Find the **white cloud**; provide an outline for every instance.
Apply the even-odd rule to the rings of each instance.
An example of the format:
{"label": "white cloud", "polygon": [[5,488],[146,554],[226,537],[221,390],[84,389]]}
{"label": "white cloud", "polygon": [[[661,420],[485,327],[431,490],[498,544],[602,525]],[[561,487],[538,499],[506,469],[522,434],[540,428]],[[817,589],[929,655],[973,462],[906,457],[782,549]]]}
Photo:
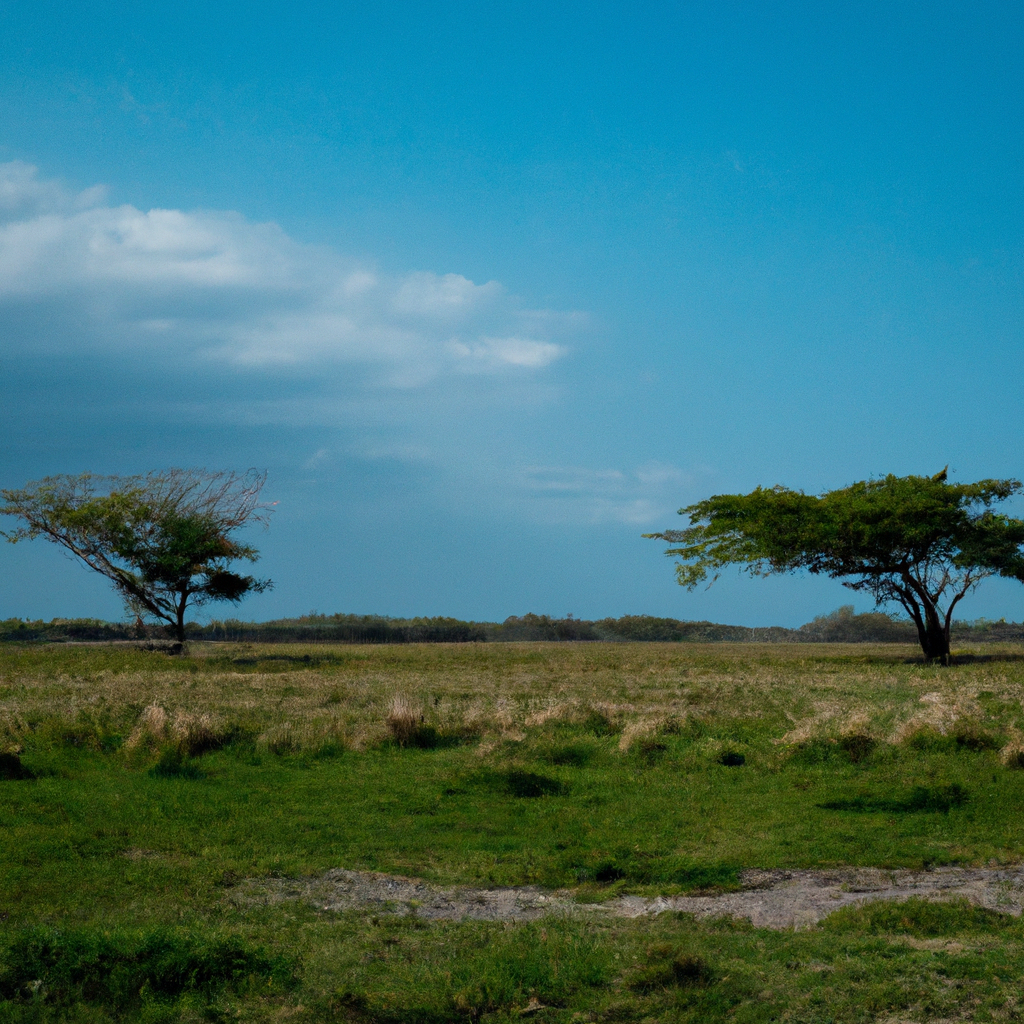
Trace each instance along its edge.
{"label": "white cloud", "polygon": [[33,330],[0,330],[0,346],[16,350],[66,351],[84,348],[158,356],[166,351],[252,370],[288,365],[300,368],[355,362],[380,368],[379,381],[409,387],[447,373],[521,373],[543,369],[567,351],[556,338],[578,327],[578,315],[526,309],[497,282],[476,283],[459,274],[422,271],[392,277],[347,259],[330,248],[299,244],[274,224],[255,224],[236,213],[222,211],[140,210],[131,206],[107,207],[100,188],[73,195],[54,182],[42,181],[31,166],[18,162],[0,165],[0,327],[5,326],[5,309],[39,308]]}
{"label": "white cloud", "polygon": [[471,312],[497,300],[502,294],[502,287],[495,280],[482,285],[477,285],[461,275],[451,273],[441,276],[425,272],[414,272],[404,280],[394,296],[393,303],[396,310],[415,316],[427,316],[449,322],[463,319]]}
{"label": "white cloud", "polygon": [[547,366],[562,355],[564,350],[561,346],[547,342],[515,337],[502,339],[485,337],[472,344],[453,339],[450,350],[459,358],[467,361],[465,365],[469,368],[492,368],[503,365],[536,368]]}
{"label": "white cloud", "polygon": [[676,467],[658,463],[648,463],[631,470],[611,468],[602,469],[574,466],[535,466],[525,469],[521,476],[521,487],[536,498],[535,507],[544,519],[555,522],[591,523],[614,522],[637,526],[663,523],[679,508],[682,495],[692,489],[695,478]]}

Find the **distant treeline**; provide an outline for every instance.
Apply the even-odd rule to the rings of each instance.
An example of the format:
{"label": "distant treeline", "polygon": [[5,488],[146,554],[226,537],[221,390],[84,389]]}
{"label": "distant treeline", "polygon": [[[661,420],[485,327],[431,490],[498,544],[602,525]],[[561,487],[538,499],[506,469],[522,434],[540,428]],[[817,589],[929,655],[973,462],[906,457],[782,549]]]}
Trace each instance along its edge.
{"label": "distant treeline", "polygon": [[[402,619],[376,615],[314,614],[260,623],[227,620],[187,625],[188,638],[197,640],[251,642],[375,643],[541,641],[707,642],[919,642],[912,621],[880,612],[854,613],[853,606],[846,606],[795,629],[780,627],[748,627],[638,615],[592,621],[532,614],[511,617],[500,623],[465,621],[444,617]],[[112,623],[89,619],[56,619],[49,622],[13,619],[0,622],[0,641],[48,642],[166,639],[164,627]],[[953,642],[1024,641],[1024,624],[980,619],[972,622],[954,622]]]}

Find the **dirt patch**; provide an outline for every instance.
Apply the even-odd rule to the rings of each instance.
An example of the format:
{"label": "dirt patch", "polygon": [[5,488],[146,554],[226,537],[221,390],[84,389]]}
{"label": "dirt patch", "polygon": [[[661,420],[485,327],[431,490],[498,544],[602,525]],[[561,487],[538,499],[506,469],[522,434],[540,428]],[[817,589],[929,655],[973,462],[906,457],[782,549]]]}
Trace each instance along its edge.
{"label": "dirt patch", "polygon": [[748,918],[754,926],[775,929],[810,927],[841,907],[883,900],[903,900],[913,897],[932,899],[962,898],[982,907],[1019,916],[1024,908],[1024,867],[1001,869],[940,868],[924,871],[848,868],[825,871],[747,871],[742,876],[743,891],[712,896],[684,896],[648,898],[625,896],[613,902],[614,912],[631,918],[670,910],[688,912],[700,917],[726,916]]}
{"label": "dirt patch", "polygon": [[547,916],[609,915],[634,918],[670,911],[690,913],[700,918],[723,917],[748,918],[754,926],[778,930],[810,927],[841,907],[882,900],[963,898],[976,905],[1018,916],[1024,911],[1024,866],[998,869],[949,867],[923,871],[846,868],[824,871],[744,871],[741,891],[716,895],[647,897],[625,895],[599,905],[578,902],[570,890],[552,891],[530,886],[497,888],[441,887],[424,881],[383,874],[336,869],[316,878],[248,880],[233,889],[230,898],[240,906],[300,900],[328,913],[359,909],[381,914],[410,915],[436,920],[528,921]]}
{"label": "dirt patch", "polygon": [[319,877],[300,879],[271,879],[250,880],[240,884],[231,894],[232,901],[241,904],[271,904],[291,900],[301,900],[323,911],[334,912],[359,909],[381,914],[410,915],[439,920],[533,920],[547,915],[571,913],[580,909],[568,891],[551,892],[535,887],[511,887],[488,889],[465,887],[441,887],[419,880],[376,873],[334,869]]}

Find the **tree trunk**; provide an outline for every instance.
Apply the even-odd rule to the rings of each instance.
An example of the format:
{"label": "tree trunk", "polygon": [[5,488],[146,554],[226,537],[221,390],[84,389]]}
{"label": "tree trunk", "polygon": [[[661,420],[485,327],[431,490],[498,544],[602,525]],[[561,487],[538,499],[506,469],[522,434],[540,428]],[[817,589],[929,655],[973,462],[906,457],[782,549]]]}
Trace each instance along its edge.
{"label": "tree trunk", "polygon": [[950,663],[950,640],[945,629],[941,626],[935,629],[931,628],[930,622],[921,638],[921,644],[926,661],[937,661],[947,667]]}
{"label": "tree trunk", "polygon": [[922,650],[926,661],[936,661],[945,666],[950,665],[950,632],[933,601],[919,590],[915,593],[908,588],[901,595],[904,606],[911,614],[916,625]]}
{"label": "tree trunk", "polygon": [[174,625],[175,637],[181,643],[185,643],[185,614],[188,596],[186,593],[181,595],[180,599],[177,604],[176,613],[176,621]]}

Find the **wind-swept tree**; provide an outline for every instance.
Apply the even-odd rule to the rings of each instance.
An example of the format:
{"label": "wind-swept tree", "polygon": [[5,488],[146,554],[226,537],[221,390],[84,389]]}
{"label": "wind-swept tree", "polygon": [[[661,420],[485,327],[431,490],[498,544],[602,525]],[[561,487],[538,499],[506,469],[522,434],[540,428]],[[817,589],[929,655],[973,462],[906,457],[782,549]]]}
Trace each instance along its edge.
{"label": "wind-swept tree", "polygon": [[674,544],[665,554],[679,558],[676,569],[679,583],[691,590],[707,578],[713,583],[727,565],[737,565],[756,577],[802,570],[839,579],[851,590],[869,592],[878,604],[898,602],[915,623],[925,658],[949,664],[952,614],[959,602],[985,578],[999,576],[1024,581],[1024,521],[993,511],[993,506],[1022,491],[1018,480],[984,480],[968,484],[950,484],[945,470],[933,477],[891,475],[814,496],[780,486],[757,489],[747,495],[718,495],[679,510],[689,518],[689,528],[645,535]]}
{"label": "wind-swept tree", "polygon": [[11,543],[42,536],[64,547],[91,568],[108,578],[130,609],[168,624],[179,641],[185,638],[185,609],[212,601],[239,602],[247,594],[264,592],[272,582],[230,571],[232,561],[257,561],[257,549],[235,541],[230,534],[250,522],[266,523],[270,507],[259,499],[266,476],[253,470],[244,474],[188,469],[171,469],[137,476],[66,475],[49,477],[18,490],[0,490],[0,514],[19,518],[24,525],[4,534]]}

